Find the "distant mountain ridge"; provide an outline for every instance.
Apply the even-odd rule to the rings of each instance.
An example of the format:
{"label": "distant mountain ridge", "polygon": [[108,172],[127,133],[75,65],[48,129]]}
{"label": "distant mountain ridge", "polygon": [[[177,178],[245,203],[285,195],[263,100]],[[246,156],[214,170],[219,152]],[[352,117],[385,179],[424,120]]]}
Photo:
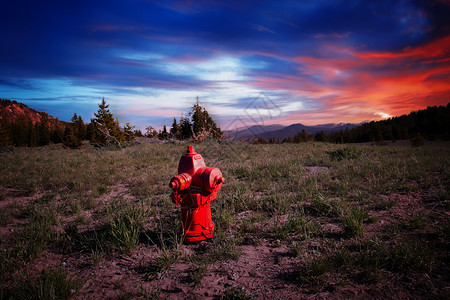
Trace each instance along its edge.
{"label": "distant mountain ridge", "polygon": [[266,140],[273,139],[281,141],[286,138],[293,138],[298,133],[304,130],[309,134],[315,134],[322,131],[325,134],[329,134],[338,131],[354,128],[361,124],[345,123],[337,123],[322,124],[311,126],[307,126],[300,123],[296,123],[288,126],[278,125],[280,124],[272,125],[256,125],[243,129],[231,131],[226,131],[225,134],[227,137],[235,140],[250,141],[260,137],[266,139]]}
{"label": "distant mountain ridge", "polygon": [[47,123],[46,125],[50,128],[64,128],[68,123],[61,121],[46,113],[35,110],[22,103],[5,99],[0,99],[0,122],[5,123],[14,123],[21,119],[30,120],[33,125],[40,123],[45,119]]}
{"label": "distant mountain ridge", "polygon": [[63,141],[64,133],[69,124],[51,116],[46,113],[35,110],[22,103],[17,102],[4,99],[0,99],[0,147],[7,146],[31,147],[48,145],[50,143],[59,143]]}

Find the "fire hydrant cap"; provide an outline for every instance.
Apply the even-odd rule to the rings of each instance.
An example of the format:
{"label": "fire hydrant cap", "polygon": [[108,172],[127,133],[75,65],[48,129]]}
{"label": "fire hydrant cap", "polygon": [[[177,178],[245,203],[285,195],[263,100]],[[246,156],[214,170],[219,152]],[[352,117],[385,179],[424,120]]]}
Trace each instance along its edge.
{"label": "fire hydrant cap", "polygon": [[202,174],[202,183],[203,189],[207,190],[209,192],[217,192],[221,187],[224,180],[224,179],[221,172],[218,168],[206,168]]}
{"label": "fire hydrant cap", "polygon": [[197,155],[197,154],[194,149],[192,145],[189,145],[186,153],[186,156],[192,156]]}

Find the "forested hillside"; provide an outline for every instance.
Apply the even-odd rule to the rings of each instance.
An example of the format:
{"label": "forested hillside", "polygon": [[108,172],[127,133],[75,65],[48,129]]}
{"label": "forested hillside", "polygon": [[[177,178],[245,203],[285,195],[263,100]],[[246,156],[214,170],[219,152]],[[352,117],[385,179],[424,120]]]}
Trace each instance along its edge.
{"label": "forested hillside", "polygon": [[22,103],[5,99],[0,99],[0,146],[12,145],[19,146],[41,146],[49,144],[50,142],[57,143],[62,142],[65,128],[67,124],[66,122],[60,121],[44,112],[40,112],[33,109]]}
{"label": "forested hillside", "polygon": [[332,142],[354,143],[355,142],[378,142],[388,140],[398,140],[413,139],[418,137],[422,137],[427,140],[434,140],[439,139],[450,140],[450,103],[446,106],[430,106],[426,109],[412,112],[410,114],[375,122],[373,121],[351,129],[336,132],[329,137]]}

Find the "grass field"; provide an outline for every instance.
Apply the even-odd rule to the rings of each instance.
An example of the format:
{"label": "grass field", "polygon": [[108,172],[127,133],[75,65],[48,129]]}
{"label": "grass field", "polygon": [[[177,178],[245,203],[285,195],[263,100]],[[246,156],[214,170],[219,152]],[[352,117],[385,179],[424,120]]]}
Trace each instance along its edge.
{"label": "grass field", "polygon": [[290,298],[450,298],[449,242],[450,234],[450,146],[446,143],[415,147],[394,143],[382,146],[313,143],[270,145],[211,143],[193,145],[209,166],[220,168],[226,180],[217,199],[212,202],[212,216],[217,229],[214,239],[196,244],[184,245],[179,233],[180,222],[179,209],[171,203],[168,182],[177,172],[178,162],[188,144],[143,144],[121,149],[89,149],[70,151],[54,148],[18,148],[0,154],[0,299],[29,299],[99,299],[220,298],[225,299]]}

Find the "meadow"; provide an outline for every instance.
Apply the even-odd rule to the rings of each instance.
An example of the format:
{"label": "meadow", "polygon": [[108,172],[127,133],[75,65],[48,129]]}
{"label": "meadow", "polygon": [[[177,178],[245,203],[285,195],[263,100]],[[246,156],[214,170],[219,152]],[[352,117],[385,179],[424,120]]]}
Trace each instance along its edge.
{"label": "meadow", "polygon": [[212,217],[216,227],[215,238],[204,242],[185,245],[179,232],[180,222],[179,210],[170,200],[169,180],[176,174],[179,159],[186,151],[187,143],[142,144],[120,149],[96,149],[66,150],[53,146],[37,148],[15,148],[0,152],[0,299],[94,299],[105,298],[116,299],[205,298],[209,299],[300,298],[450,298],[449,242],[450,234],[450,145],[444,142],[415,147],[397,142],[382,146],[313,143],[257,145],[205,142],[193,146],[203,156],[208,167],[219,167],[226,180],[216,200],[212,201]]}

